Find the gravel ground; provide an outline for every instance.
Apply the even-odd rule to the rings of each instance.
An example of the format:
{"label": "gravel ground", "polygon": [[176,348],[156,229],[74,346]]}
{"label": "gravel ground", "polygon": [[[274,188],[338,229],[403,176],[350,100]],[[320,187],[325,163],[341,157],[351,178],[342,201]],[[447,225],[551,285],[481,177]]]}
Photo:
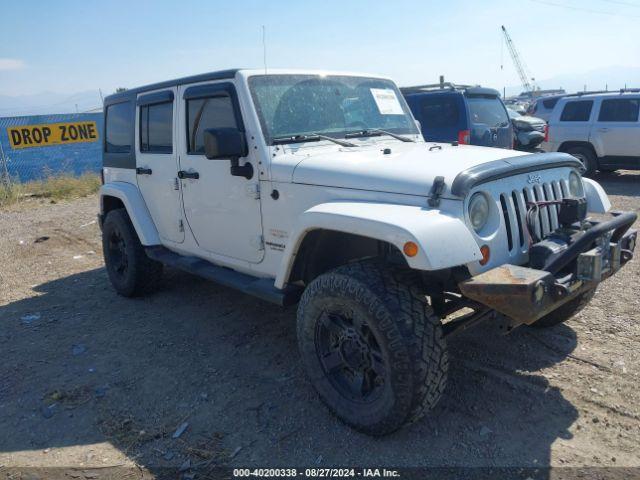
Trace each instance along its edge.
{"label": "gravel ground", "polygon": [[[53,204],[33,201],[0,213],[0,466],[53,466],[82,468],[132,464],[149,472],[176,471],[181,465],[304,466],[614,466],[640,467],[640,298],[637,294],[640,264],[637,259],[601,286],[591,305],[567,323],[544,331],[524,327],[501,337],[490,325],[482,325],[450,340],[451,366],[449,387],[438,407],[425,419],[390,436],[376,439],[361,435],[344,426],[327,411],[304,376],[296,349],[294,309],[282,309],[178,271],[168,271],[162,291],[143,299],[124,299],[113,293],[103,267],[96,215],[97,197]],[[640,173],[624,172],[599,177],[617,209],[640,211]],[[175,439],[174,431],[186,422],[187,428]]]}

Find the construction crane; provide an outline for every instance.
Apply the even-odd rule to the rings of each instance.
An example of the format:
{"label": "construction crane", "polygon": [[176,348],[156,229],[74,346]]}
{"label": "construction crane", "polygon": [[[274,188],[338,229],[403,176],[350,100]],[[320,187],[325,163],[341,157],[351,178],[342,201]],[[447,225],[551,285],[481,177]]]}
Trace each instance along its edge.
{"label": "construction crane", "polygon": [[523,87],[526,92],[533,92],[533,86],[531,81],[535,80],[533,78],[529,79],[526,68],[521,60],[514,44],[505,27],[501,26],[504,38],[508,48],[514,64],[519,76]]}

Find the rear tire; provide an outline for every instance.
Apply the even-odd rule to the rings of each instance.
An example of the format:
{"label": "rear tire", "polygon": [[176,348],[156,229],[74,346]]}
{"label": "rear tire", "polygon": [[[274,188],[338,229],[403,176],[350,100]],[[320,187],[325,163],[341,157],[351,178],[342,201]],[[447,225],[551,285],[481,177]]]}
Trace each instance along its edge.
{"label": "rear tire", "polygon": [[566,153],[568,153],[576,158],[582,162],[586,170],[584,174],[586,176],[591,176],[595,174],[597,167],[597,162],[596,157],[593,151],[586,147],[573,147],[568,149]]}
{"label": "rear tire", "polygon": [[108,213],[103,224],[102,239],[104,260],[110,281],[117,293],[126,297],[138,296],[146,293],[150,293],[158,287],[162,276],[163,265],[147,256],[128,215],[125,209],[115,209]]}
{"label": "rear tire", "polygon": [[591,300],[595,296],[596,289],[594,288],[581,294],[576,297],[545,316],[541,318],[531,325],[536,328],[545,328],[554,326],[564,322],[580,312]]}
{"label": "rear tire", "polygon": [[406,423],[414,422],[435,406],[443,392],[447,381],[448,359],[446,344],[442,334],[441,323],[417,288],[419,281],[414,272],[390,267],[374,261],[364,261],[341,266],[316,278],[306,289],[298,306],[297,325],[299,348],[308,375],[323,402],[343,421],[359,431],[372,435],[384,435],[393,432]]}

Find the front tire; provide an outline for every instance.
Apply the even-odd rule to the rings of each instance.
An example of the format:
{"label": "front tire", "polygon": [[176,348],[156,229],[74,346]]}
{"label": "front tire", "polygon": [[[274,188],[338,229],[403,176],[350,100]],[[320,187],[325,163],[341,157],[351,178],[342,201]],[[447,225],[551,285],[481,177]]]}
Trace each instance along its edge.
{"label": "front tire", "polygon": [[297,329],[300,352],[308,375],[323,402],[343,421],[359,431],[373,435],[383,435],[393,432],[406,423],[414,422],[436,405],[445,388],[448,368],[448,356],[439,318],[433,312],[417,288],[419,284],[414,272],[390,267],[370,260],[341,266],[316,278],[306,289],[298,306]]}
{"label": "front tire", "polygon": [[595,288],[584,292],[538,320],[532,324],[533,327],[538,328],[546,328],[554,326],[564,322],[578,313],[591,301],[595,294],[596,290]]}
{"label": "front tire", "polygon": [[586,147],[574,147],[567,150],[567,153],[573,156],[583,163],[586,171],[585,171],[584,175],[589,177],[594,175],[596,171],[597,167],[597,162],[596,157],[592,150]]}
{"label": "front tire", "polygon": [[149,258],[146,254],[128,215],[124,209],[115,209],[108,212],[103,225],[102,238],[104,261],[109,278],[116,292],[122,296],[129,297],[137,296],[151,292],[157,288],[161,280],[163,268],[162,264]]}

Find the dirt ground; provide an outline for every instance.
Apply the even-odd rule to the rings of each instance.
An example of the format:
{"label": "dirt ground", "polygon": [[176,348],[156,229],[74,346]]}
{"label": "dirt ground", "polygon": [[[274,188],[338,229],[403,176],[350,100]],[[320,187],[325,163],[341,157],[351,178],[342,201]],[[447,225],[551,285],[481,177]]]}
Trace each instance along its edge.
{"label": "dirt ground", "polygon": [[[567,323],[544,331],[523,327],[505,337],[483,324],[450,340],[451,367],[449,387],[439,405],[426,419],[385,438],[370,438],[345,427],[326,410],[303,374],[296,347],[294,309],[283,309],[181,272],[168,271],[162,291],[146,298],[128,299],[117,296],[109,285],[102,261],[99,230],[95,222],[97,196],[53,204],[34,201],[0,212],[0,468],[22,466],[96,467],[133,466],[151,472],[196,469],[211,465],[256,466],[573,466],[640,466],[640,260],[636,260],[601,286],[591,305]],[[598,176],[617,209],[640,211],[640,172],[626,172]],[[179,436],[177,428],[188,425]]]}

